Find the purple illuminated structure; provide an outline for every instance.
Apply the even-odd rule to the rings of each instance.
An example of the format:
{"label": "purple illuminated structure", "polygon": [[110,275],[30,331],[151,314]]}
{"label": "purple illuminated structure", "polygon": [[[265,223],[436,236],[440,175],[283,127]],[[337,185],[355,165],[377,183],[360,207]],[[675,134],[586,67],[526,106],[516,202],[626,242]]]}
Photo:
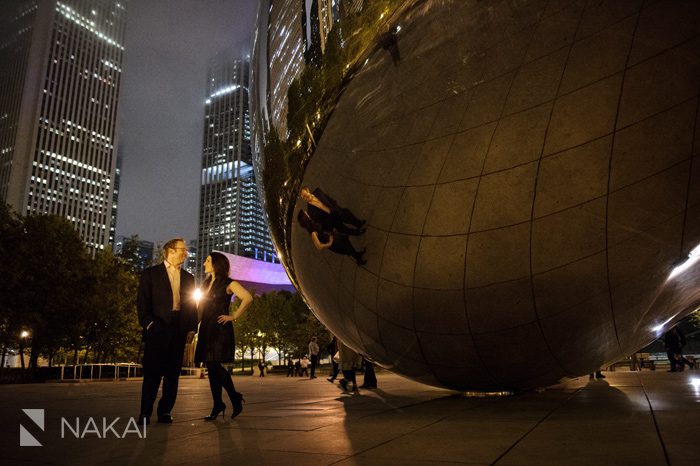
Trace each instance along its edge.
{"label": "purple illuminated structure", "polygon": [[230,264],[230,277],[238,282],[250,291],[256,294],[266,293],[271,291],[284,290],[292,292],[296,291],[294,287],[291,283],[282,265],[278,263],[265,262],[220,251],[216,251],[226,256]]}

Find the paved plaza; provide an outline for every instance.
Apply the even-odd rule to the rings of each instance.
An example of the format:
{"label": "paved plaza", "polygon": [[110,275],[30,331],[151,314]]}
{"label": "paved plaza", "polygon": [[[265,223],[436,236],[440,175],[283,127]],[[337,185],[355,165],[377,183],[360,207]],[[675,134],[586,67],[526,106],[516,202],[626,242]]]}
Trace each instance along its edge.
{"label": "paved plaza", "polygon": [[[321,377],[314,380],[278,376],[233,378],[246,400],[244,412],[234,420],[228,417],[207,423],[202,420],[212,406],[207,379],[182,378],[172,425],[149,424],[145,440],[128,428],[128,418],[138,413],[140,381],[35,384],[0,386],[0,410],[2,414],[2,464],[62,465],[103,464],[174,465],[178,464],[291,465],[440,465],[459,464],[508,466],[529,465],[700,465],[700,386],[691,382],[700,372],[669,373],[658,371],[606,373],[606,380],[589,381],[586,376],[542,391],[504,397],[464,397],[453,392],[419,384],[386,372],[378,373],[380,390],[362,390],[358,396],[345,394]],[[23,413],[22,409],[45,409],[44,431]],[[19,447],[20,424],[43,446]],[[108,425],[119,417],[103,439],[104,423]],[[71,430],[77,430],[82,438],[76,438]]]}

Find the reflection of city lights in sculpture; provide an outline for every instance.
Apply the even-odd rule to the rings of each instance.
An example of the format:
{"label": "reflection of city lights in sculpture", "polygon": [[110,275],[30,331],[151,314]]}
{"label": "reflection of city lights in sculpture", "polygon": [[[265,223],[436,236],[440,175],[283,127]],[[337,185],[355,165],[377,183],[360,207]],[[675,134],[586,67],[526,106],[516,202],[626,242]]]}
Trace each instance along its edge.
{"label": "reflection of city lights in sculpture", "polygon": [[700,260],[700,244],[688,253],[688,258],[681,264],[675,267],[669,275],[669,280],[683,273],[692,267],[696,263]]}
{"label": "reflection of city lights in sculpture", "polygon": [[[606,1],[579,11],[570,3],[494,0],[490,2],[397,2],[403,10],[362,9],[354,20],[369,27],[344,38],[355,56],[338,56],[338,70],[345,70],[337,94],[323,87],[329,80],[319,70],[320,87],[331,99],[301,103],[283,147],[289,152],[263,161],[289,160],[283,175],[265,182],[268,212],[281,261],[318,319],[341,340],[379,365],[417,381],[464,391],[514,391],[542,386],[589,373],[624,358],[651,342],[700,305],[700,245],[681,255],[700,242],[700,171],[692,163],[698,85],[679,86],[673,82],[696,82],[697,46],[692,28],[673,28],[673,22],[700,24],[700,4],[678,0],[619,8]],[[366,232],[343,238],[365,253],[366,264],[360,266],[338,251],[318,250],[298,216],[310,201],[298,198],[300,186],[322,189],[341,206],[366,221]],[[362,49],[351,41],[374,36]],[[303,123],[318,120],[312,132]]]}

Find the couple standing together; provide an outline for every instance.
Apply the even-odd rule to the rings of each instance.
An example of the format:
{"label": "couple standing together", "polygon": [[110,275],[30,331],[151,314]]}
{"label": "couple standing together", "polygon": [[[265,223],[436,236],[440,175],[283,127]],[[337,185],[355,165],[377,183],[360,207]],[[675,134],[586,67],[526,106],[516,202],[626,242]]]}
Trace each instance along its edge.
{"label": "couple standing together", "polygon": [[[237,282],[229,278],[229,261],[223,254],[212,252],[203,264],[208,276],[203,284],[202,297],[198,306],[194,298],[195,280],[191,274],[181,268],[188,251],[183,238],[176,238],[167,242],[163,247],[164,262],[144,270],[139,283],[137,306],[139,321],[143,329],[145,346],[143,360],[143,379],[140,414],[140,422],[149,424],[158,390],[162,380],[162,394],[156,409],[158,423],[173,423],[171,413],[175,403],[185,344],[192,342],[199,322],[199,332],[195,358],[196,363],[205,363],[208,369],[210,386],[214,404],[210,415],[204,420],[213,420],[221,413],[225,413],[226,406],[222,399],[222,389],[226,390],[233,407],[233,418],[242,412],[243,396],[235,390],[231,376],[221,363],[233,362],[235,350],[233,327],[233,322],[243,314],[252,302],[252,295]],[[233,293],[242,300],[234,315],[229,315],[229,307]]]}

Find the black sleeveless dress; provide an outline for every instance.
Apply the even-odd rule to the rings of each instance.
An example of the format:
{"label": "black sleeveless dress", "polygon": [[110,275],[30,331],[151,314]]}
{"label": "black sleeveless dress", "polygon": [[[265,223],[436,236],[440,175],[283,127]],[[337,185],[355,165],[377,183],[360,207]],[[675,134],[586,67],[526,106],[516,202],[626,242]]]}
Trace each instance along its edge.
{"label": "black sleeveless dress", "polygon": [[200,304],[202,308],[202,319],[200,323],[194,361],[198,364],[206,361],[233,362],[235,354],[235,342],[232,322],[227,322],[222,325],[217,322],[217,318],[221,315],[229,315],[229,311],[232,295],[226,293],[226,289],[233,280],[229,278],[223,281],[215,281],[210,291],[201,299]]}

